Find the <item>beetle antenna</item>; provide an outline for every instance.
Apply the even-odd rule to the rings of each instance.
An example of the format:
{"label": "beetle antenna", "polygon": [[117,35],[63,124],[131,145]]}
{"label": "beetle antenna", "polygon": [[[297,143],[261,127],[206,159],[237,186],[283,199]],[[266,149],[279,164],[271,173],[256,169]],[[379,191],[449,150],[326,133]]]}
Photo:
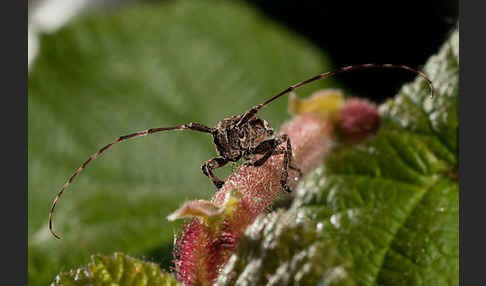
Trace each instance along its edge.
{"label": "beetle antenna", "polygon": [[134,138],[144,136],[155,133],[164,131],[179,130],[189,129],[192,130],[207,133],[211,133],[213,129],[198,123],[191,123],[177,126],[158,128],[149,129],[119,137],[110,143],[106,145],[100,149],[86,160],[74,173],[67,181],[57,195],[53,203],[50,211],[49,222],[49,229],[53,236],[59,239],[62,238],[56,234],[53,230],[53,218],[54,210],[56,206],[58,201],[63,193],[77,176],[78,176],[81,171],[85,169],[88,164],[99,156],[108,149],[114,145],[123,141]]}
{"label": "beetle antenna", "polygon": [[283,95],[318,79],[329,77],[334,75],[348,71],[361,69],[372,68],[384,68],[401,69],[410,71],[420,76],[426,80],[430,88],[431,92],[431,97],[435,96],[434,95],[434,88],[431,80],[422,72],[414,69],[408,66],[403,65],[387,64],[376,64],[371,63],[367,64],[348,66],[342,67],[338,69],[323,73],[315,76],[299,83],[295,84],[284,90],[279,93],[256,107],[258,109],[259,109],[265,106],[278,98]]}

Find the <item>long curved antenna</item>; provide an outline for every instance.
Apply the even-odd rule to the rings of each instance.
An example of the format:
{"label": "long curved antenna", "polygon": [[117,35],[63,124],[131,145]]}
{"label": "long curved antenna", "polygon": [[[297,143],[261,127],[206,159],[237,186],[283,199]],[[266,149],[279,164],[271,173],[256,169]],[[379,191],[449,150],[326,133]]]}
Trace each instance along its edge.
{"label": "long curved antenna", "polygon": [[271,98],[260,104],[253,107],[243,115],[237,125],[239,127],[244,124],[257,113],[260,109],[264,107],[281,96],[294,90],[302,86],[312,82],[319,79],[329,77],[341,73],[348,71],[361,69],[372,68],[380,68],[401,69],[410,71],[420,76],[426,80],[430,88],[431,92],[431,97],[433,97],[435,92],[432,82],[423,72],[414,69],[410,67],[404,65],[388,64],[377,64],[370,63],[358,65],[346,66],[330,71],[320,74],[306,80],[293,85],[282,91]]}
{"label": "long curved antenna", "polygon": [[435,96],[434,95],[434,88],[431,80],[422,72],[414,69],[410,67],[404,65],[386,64],[374,64],[371,63],[367,64],[357,65],[351,66],[347,66],[331,71],[317,75],[311,78],[291,86],[261,104],[261,107],[263,107],[281,96],[298,88],[309,83],[319,79],[332,76],[336,74],[342,73],[348,71],[361,69],[372,68],[387,68],[402,69],[410,71],[420,76],[426,80],[430,88],[431,92],[431,97]]}
{"label": "long curved antenna", "polygon": [[106,145],[99,150],[88,158],[75,172],[67,181],[60,191],[57,195],[53,203],[50,211],[49,222],[49,229],[53,236],[59,239],[62,238],[56,234],[53,230],[52,226],[54,210],[56,206],[58,201],[63,193],[72,182],[77,175],[93,160],[95,159],[108,149],[114,145],[118,143],[129,139],[164,131],[189,129],[192,130],[207,133],[211,133],[213,129],[198,123],[191,123],[177,126],[158,128],[153,128],[119,137],[112,142]]}

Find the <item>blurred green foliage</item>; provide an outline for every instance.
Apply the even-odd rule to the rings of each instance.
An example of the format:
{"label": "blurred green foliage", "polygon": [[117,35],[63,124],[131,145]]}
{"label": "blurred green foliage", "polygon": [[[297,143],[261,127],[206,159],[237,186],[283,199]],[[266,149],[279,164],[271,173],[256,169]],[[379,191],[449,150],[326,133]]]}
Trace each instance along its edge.
{"label": "blurred green foliage", "polygon": [[125,255],[118,252],[111,256],[93,255],[88,266],[67,272],[60,273],[51,285],[68,286],[97,285],[143,286],[153,285],[156,286],[183,286],[172,275],[161,270],[157,264],[145,262]]}
{"label": "blurred green foliage", "polygon": [[[187,199],[208,198],[215,189],[199,169],[200,163],[216,155],[208,135],[190,132],[175,132],[150,136],[119,144],[88,166],[65,193],[56,210],[53,227],[64,239],[57,240],[49,234],[47,226],[49,209],[55,196],[69,176],[94,152],[117,137],[135,131],[196,121],[212,126],[224,117],[243,112],[292,84],[329,69],[327,58],[310,44],[298,36],[287,31],[239,1],[190,1],[186,0],[131,6],[80,18],[53,34],[42,37],[40,54],[29,75],[28,105],[28,197],[29,285],[44,285],[52,281],[57,273],[86,265],[92,253],[110,254],[118,251],[167,265],[174,233],[179,229],[179,223],[168,223],[165,217]],[[288,116],[286,99],[282,99],[260,113],[277,128]],[[299,93],[305,95],[316,89],[332,85],[332,79],[305,86]],[[232,168],[227,167],[216,172],[225,176]]]}

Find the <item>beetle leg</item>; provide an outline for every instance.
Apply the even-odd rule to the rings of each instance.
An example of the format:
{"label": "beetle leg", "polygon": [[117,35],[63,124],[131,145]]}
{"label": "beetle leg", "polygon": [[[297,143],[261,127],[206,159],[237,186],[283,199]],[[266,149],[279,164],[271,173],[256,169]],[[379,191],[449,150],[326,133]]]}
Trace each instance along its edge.
{"label": "beetle leg", "polygon": [[203,163],[201,167],[202,171],[205,175],[209,177],[209,178],[218,189],[219,189],[223,186],[224,182],[224,181],[218,178],[213,174],[212,170],[223,166],[227,164],[228,162],[229,161],[222,157],[215,157],[215,158],[208,160]]}
{"label": "beetle leg", "polygon": [[291,162],[289,165],[289,169],[296,170],[294,171],[298,172],[298,176],[299,178],[303,176],[303,174],[301,170]]}
{"label": "beetle leg", "polygon": [[287,186],[288,172],[288,168],[296,170],[299,174],[300,177],[302,174],[301,170],[292,164],[292,151],[290,139],[287,134],[283,134],[278,137],[281,141],[281,143],[286,142],[286,147],[283,153],[284,153],[284,160],[282,168],[282,172],[281,183],[282,187],[285,191],[290,192],[292,191],[288,185]]}
{"label": "beetle leg", "polygon": [[250,154],[264,154],[262,157],[252,162],[247,162],[243,165],[248,166],[253,166],[258,167],[262,165],[274,154],[275,150],[278,145],[278,143],[276,139],[271,139],[260,143],[258,146],[251,150],[250,149]]}
{"label": "beetle leg", "polygon": [[274,149],[269,149],[262,157],[252,162],[247,162],[243,165],[247,166],[251,166],[258,167],[262,165],[273,155]]}
{"label": "beetle leg", "polygon": [[[290,188],[287,184],[288,174],[288,168],[292,169],[298,172],[300,178],[302,175],[302,171],[292,163],[292,149],[290,139],[287,134],[283,134],[274,139],[266,140],[250,151],[251,154],[265,154],[260,158],[253,162],[248,162],[244,164],[247,166],[253,166],[258,167],[262,165],[273,155],[284,154],[284,160],[282,168],[282,172],[281,183],[283,189],[288,192],[292,192]],[[286,147],[283,147],[282,143],[286,143]]]}

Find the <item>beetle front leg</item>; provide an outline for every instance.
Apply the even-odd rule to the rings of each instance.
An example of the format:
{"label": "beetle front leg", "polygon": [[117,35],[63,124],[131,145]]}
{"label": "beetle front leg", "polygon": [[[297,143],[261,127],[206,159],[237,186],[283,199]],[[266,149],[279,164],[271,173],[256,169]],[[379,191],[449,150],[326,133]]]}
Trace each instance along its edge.
{"label": "beetle front leg", "polygon": [[284,157],[282,169],[281,184],[283,189],[288,192],[293,192],[287,184],[288,174],[288,168],[296,170],[299,174],[299,177],[302,176],[302,171],[293,164],[292,159],[292,155],[293,157],[290,139],[287,134],[282,134],[279,139],[281,140],[281,143],[286,142],[286,147],[284,151],[283,150],[284,156]]}
{"label": "beetle front leg", "polygon": [[[287,184],[288,174],[288,169],[296,170],[301,178],[303,172],[297,167],[293,163],[292,157],[293,157],[291,144],[290,139],[287,134],[283,134],[274,139],[267,140],[261,143],[254,149],[250,150],[250,154],[264,154],[262,157],[255,161],[245,163],[246,166],[251,166],[258,167],[262,165],[273,155],[284,154],[283,166],[282,167],[281,184],[283,189],[288,192],[292,192],[290,188]],[[284,148],[283,143],[287,143]]]}
{"label": "beetle front leg", "polygon": [[275,150],[279,143],[278,143],[276,139],[270,139],[261,143],[255,148],[251,150],[250,149],[250,154],[264,154],[262,157],[252,162],[247,162],[243,165],[247,166],[251,166],[258,167],[262,165],[274,154]]}
{"label": "beetle front leg", "polygon": [[229,161],[222,157],[217,157],[212,159],[211,159],[204,162],[201,166],[202,171],[205,175],[209,177],[209,178],[218,189],[219,189],[223,186],[224,182],[224,181],[218,178],[213,174],[212,170],[223,166],[227,164],[228,162]]}
{"label": "beetle front leg", "polygon": [[301,168],[299,168],[293,164],[293,163],[292,161],[289,165],[289,169],[296,170],[294,171],[298,172],[298,176],[300,179],[303,175],[303,172],[299,169]]}

